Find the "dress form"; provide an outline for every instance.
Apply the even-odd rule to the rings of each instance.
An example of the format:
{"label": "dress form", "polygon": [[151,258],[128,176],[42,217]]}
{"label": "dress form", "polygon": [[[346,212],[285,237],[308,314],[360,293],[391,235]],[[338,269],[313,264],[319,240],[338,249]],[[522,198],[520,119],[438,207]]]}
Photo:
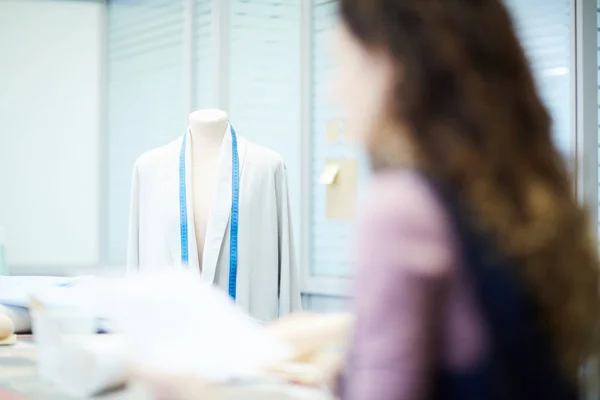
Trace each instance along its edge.
{"label": "dress form", "polygon": [[194,224],[200,270],[202,270],[202,259],[208,218],[215,188],[216,178],[218,173],[220,152],[224,135],[228,125],[228,115],[223,111],[214,109],[193,111],[189,116],[189,121],[191,141],[192,167],[192,187]]}

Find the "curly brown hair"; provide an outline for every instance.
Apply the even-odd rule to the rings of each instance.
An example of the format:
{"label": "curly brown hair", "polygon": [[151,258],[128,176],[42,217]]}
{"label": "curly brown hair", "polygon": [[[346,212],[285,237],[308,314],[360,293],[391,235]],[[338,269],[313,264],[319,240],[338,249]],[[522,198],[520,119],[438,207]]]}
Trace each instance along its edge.
{"label": "curly brown hair", "polygon": [[482,229],[494,235],[503,251],[516,259],[523,277],[542,309],[542,323],[550,333],[567,375],[574,379],[581,364],[594,350],[594,332],[599,316],[597,251],[586,213],[578,203],[564,162],[551,140],[551,120],[537,92],[528,62],[516,35],[508,12],[499,0],[340,0],[342,19],[353,36],[369,51],[383,51],[396,66],[397,76],[389,111],[397,123],[406,128],[404,132],[385,130],[371,136],[367,143],[374,167],[404,163],[401,135],[407,137],[422,167],[439,180],[454,187],[469,207]]}

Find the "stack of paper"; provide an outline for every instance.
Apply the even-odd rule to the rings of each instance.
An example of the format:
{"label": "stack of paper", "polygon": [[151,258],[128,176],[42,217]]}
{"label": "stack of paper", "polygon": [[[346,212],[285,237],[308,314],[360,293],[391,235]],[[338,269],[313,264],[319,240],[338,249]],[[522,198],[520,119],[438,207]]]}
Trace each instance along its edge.
{"label": "stack of paper", "polygon": [[57,277],[35,276],[0,276],[0,304],[7,306],[28,307],[29,303],[30,295],[54,287],[64,287],[71,286],[77,282],[89,277],[74,278],[72,277]]}
{"label": "stack of paper", "polygon": [[[17,333],[23,333],[30,332],[32,328],[29,313],[30,303],[32,296],[42,299],[45,305],[49,307],[59,307],[78,308],[85,307],[90,308],[92,299],[89,295],[89,287],[96,279],[90,276],[74,277],[25,276],[0,276],[0,314],[8,316],[13,322]],[[78,287],[78,290],[65,290]],[[85,292],[84,296],[77,295]]]}

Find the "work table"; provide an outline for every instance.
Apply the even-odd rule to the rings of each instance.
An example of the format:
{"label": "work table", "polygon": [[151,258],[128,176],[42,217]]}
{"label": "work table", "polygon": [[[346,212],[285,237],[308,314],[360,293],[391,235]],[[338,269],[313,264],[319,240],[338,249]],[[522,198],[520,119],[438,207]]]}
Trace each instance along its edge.
{"label": "work table", "polygon": [[[31,337],[21,335],[16,345],[0,347],[0,399],[5,400],[78,400],[62,393],[52,386],[39,380],[37,376],[35,357],[35,347]],[[242,398],[246,400],[333,400],[329,395],[319,390],[310,389],[287,385],[276,385],[272,386],[264,386],[224,389],[215,400],[236,400]],[[152,397],[146,389],[140,386],[132,385],[132,386],[100,395],[93,398],[104,400],[152,400]]]}

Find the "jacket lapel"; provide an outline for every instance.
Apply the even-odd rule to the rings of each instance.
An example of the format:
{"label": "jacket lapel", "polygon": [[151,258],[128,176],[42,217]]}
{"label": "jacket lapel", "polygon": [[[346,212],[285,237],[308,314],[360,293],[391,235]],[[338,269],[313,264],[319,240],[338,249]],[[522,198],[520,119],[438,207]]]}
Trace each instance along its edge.
{"label": "jacket lapel", "polygon": [[[220,254],[229,222],[231,212],[232,180],[232,142],[230,126],[229,125],[223,139],[220,155],[220,163],[210,212],[208,217],[206,235],[203,257],[203,268],[201,281],[212,284],[214,281]],[[245,141],[237,135],[240,182],[246,153],[246,148]],[[229,247],[223,252],[229,257]]]}
{"label": "jacket lapel", "polygon": [[199,272],[199,262],[196,238],[195,237],[195,231],[193,199],[192,165],[191,142],[191,137],[189,129],[186,133],[185,165],[186,194],[188,241],[188,267],[194,271]]}

